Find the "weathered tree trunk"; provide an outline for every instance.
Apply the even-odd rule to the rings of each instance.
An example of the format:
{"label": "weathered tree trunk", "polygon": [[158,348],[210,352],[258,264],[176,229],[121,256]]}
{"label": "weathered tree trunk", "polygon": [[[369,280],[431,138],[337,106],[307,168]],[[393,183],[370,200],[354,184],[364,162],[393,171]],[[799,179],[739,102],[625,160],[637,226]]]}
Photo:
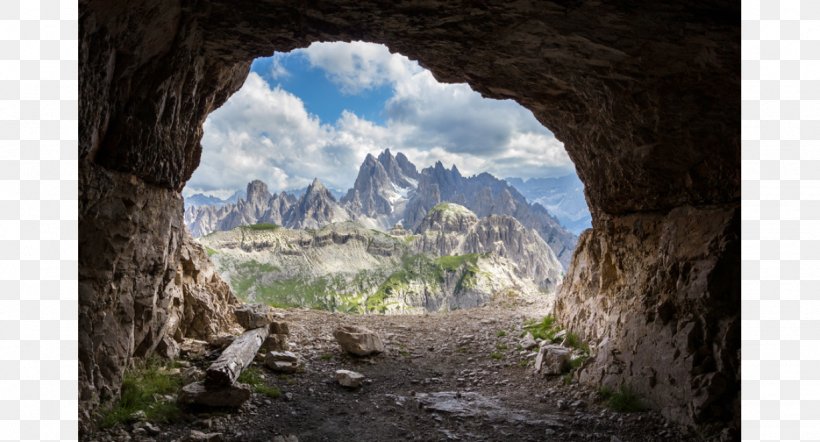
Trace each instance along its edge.
{"label": "weathered tree trunk", "polygon": [[249,330],[242,334],[229,345],[215,362],[207,369],[205,383],[210,386],[228,386],[233,384],[239,376],[244,368],[248,366],[254,358],[262,344],[267,337],[269,332],[267,326],[255,329]]}

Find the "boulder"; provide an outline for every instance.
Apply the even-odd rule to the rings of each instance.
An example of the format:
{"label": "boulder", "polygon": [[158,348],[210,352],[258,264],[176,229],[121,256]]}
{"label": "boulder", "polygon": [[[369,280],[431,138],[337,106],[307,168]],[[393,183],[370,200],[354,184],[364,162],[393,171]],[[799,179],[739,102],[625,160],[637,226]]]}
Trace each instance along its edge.
{"label": "boulder", "polygon": [[363,327],[355,326],[343,326],[338,328],[334,332],[334,337],[344,351],[357,356],[367,356],[384,352],[384,346],[380,337],[374,332]]}
{"label": "boulder", "polygon": [[266,339],[263,345],[263,349],[267,351],[287,351],[289,347],[287,336],[286,334],[270,334]]}
{"label": "boulder", "polygon": [[284,321],[272,321],[269,326],[269,333],[272,334],[289,335],[289,324]]}
{"label": "boulder", "polygon": [[536,372],[545,375],[557,375],[561,374],[568,368],[571,355],[571,350],[558,345],[546,345],[541,347],[536,358],[535,365]]}
{"label": "boulder", "polygon": [[353,389],[361,387],[362,382],[366,377],[362,374],[354,371],[348,370],[337,370],[335,373],[335,377],[337,382],[344,387]]}
{"label": "boulder", "polygon": [[261,304],[247,304],[237,307],[234,311],[234,313],[238,323],[244,328],[248,330],[269,326],[275,319],[275,313],[271,307]]}
{"label": "boulder", "polygon": [[182,371],[181,376],[184,383],[187,384],[202,380],[203,380],[205,376],[205,372],[201,369],[197,367],[188,367]]}
{"label": "boulder", "polygon": [[271,351],[266,355],[265,362],[266,366],[275,372],[282,373],[294,373],[304,371],[304,365],[297,355],[288,351],[281,352],[275,351]]}
{"label": "boulder", "polygon": [[224,438],[222,433],[206,433],[196,430],[191,430],[190,434],[183,440],[186,442],[223,442]]}
{"label": "boulder", "polygon": [[235,408],[240,406],[251,397],[252,390],[251,387],[245,384],[238,383],[228,386],[206,386],[204,382],[199,381],[187,385],[183,387],[178,397],[178,403],[186,405],[196,405],[212,407],[228,407]]}

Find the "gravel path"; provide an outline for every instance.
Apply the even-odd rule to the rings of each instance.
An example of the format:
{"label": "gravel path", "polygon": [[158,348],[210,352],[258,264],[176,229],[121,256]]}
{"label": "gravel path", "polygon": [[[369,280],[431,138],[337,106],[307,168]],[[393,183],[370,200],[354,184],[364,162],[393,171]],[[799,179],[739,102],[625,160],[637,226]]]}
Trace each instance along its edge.
{"label": "gravel path", "polygon": [[[284,395],[275,400],[257,394],[237,412],[191,413],[178,423],[162,425],[160,435],[151,436],[151,440],[183,440],[193,430],[222,433],[225,441],[269,441],[280,435],[295,435],[299,441],[428,441],[451,440],[476,441],[679,441],[700,440],[686,430],[667,422],[655,412],[619,413],[608,410],[595,390],[573,383],[568,385],[561,377],[551,379],[533,375],[533,352],[524,350],[519,345],[523,322],[529,318],[540,319],[546,312],[527,305],[494,305],[442,314],[403,316],[358,316],[306,310],[283,310],[283,314],[291,324],[291,347],[306,363],[306,372],[287,376],[274,374],[262,368],[268,384],[279,388]],[[385,341],[386,353],[370,358],[354,358],[342,353],[331,334],[335,327],[346,324],[364,326],[379,333]],[[334,372],[339,369],[356,370],[367,377],[365,385],[357,391],[346,390],[334,382]],[[135,436],[121,427],[92,437],[99,440],[122,440]]]}

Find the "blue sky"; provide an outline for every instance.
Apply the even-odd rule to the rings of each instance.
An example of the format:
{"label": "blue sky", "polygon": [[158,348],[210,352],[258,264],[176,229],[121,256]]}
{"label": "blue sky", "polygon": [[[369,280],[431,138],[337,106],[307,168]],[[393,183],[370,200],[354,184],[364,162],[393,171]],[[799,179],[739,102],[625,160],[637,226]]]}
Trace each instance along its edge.
{"label": "blue sky", "polygon": [[403,153],[421,169],[441,160],[447,166],[455,163],[465,176],[487,171],[499,177],[550,177],[576,173],[562,143],[533,117],[532,113],[511,100],[495,100],[483,98],[466,84],[443,84],[435,80],[431,73],[403,55],[392,53],[383,45],[359,42],[313,43],[310,47],[256,60],[244,85],[223,106],[211,113],[204,125],[203,150],[200,165],[187,185],[184,194],[203,193],[224,197],[245,186],[251,179],[261,179],[274,191],[305,187],[316,176],[331,188],[344,190],[352,186],[361,163],[368,153],[376,154],[386,148]]}
{"label": "blue sky", "polygon": [[354,93],[346,93],[335,83],[329,79],[327,71],[311,65],[307,56],[303,52],[277,53],[272,57],[255,59],[250,69],[273,86],[279,86],[300,98],[309,112],[319,117],[321,121],[332,123],[340,118],[344,109],[353,112],[358,116],[383,125],[385,121],[384,103],[393,95],[392,87],[388,84]]}

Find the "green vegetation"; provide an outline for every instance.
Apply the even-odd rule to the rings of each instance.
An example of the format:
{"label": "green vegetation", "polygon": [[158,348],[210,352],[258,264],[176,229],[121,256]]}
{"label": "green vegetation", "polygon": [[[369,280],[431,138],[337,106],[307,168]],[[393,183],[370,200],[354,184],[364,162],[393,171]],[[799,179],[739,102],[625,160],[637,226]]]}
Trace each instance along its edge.
{"label": "green vegetation", "polygon": [[637,412],[645,410],[645,409],[639,396],[626,385],[621,385],[617,392],[605,387],[600,390],[599,393],[606,402],[607,406],[614,411],[623,412]]}
{"label": "green vegetation", "polygon": [[175,400],[167,401],[161,400],[161,395],[176,395],[182,384],[180,376],[169,373],[168,367],[155,360],[150,360],[139,365],[125,373],[123,380],[120,399],[112,408],[103,414],[100,423],[100,427],[107,428],[130,421],[132,415],[139,411],[144,411],[147,421],[164,423],[178,418],[181,411]]}
{"label": "green vegetation", "polygon": [[277,398],[281,396],[281,392],[278,388],[267,385],[261,371],[255,367],[247,367],[240,375],[237,380],[242,383],[250,385],[256,392],[272,398]]}
{"label": "green vegetation", "polygon": [[545,317],[539,322],[532,320],[524,324],[524,329],[532,334],[535,339],[540,339],[549,341],[553,341],[555,339],[555,335],[561,330],[560,326],[556,323],[556,319],[551,315]]}
{"label": "green vegetation", "polygon": [[508,348],[506,344],[502,343],[498,343],[497,345],[496,343],[496,349],[500,351],[506,351]]}
{"label": "green vegetation", "polygon": [[216,255],[218,252],[218,251],[209,247],[205,246],[206,252],[209,257],[212,256]]}
{"label": "green vegetation", "polygon": [[333,354],[325,353],[327,354],[322,354],[320,357],[320,359],[324,361],[328,361],[332,359],[333,358]]}
{"label": "green vegetation", "polygon": [[507,332],[503,330],[499,330],[496,332],[496,336],[499,337],[505,337],[507,334]]}
{"label": "green vegetation", "polygon": [[572,332],[568,332],[565,338],[565,345],[571,348],[583,351],[587,356],[590,352],[590,349],[587,343],[582,341],[580,337],[576,334]]}
{"label": "green vegetation", "polygon": [[500,360],[504,358],[504,357],[503,353],[496,351],[497,352],[493,352],[490,354],[490,358],[494,360]]}
{"label": "green vegetation", "polygon": [[259,224],[248,225],[242,227],[254,231],[275,231],[281,227],[277,225],[272,223],[257,223]]}

